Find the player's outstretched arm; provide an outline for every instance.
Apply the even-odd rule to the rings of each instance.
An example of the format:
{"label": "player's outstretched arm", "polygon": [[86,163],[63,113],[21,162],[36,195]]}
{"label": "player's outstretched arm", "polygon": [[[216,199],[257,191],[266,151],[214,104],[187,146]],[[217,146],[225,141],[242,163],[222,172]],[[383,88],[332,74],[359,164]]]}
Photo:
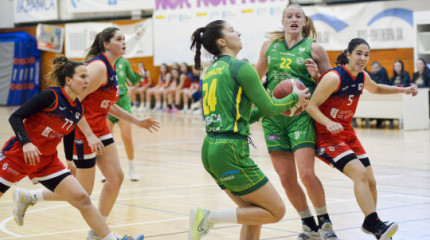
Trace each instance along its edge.
{"label": "player's outstretched arm", "polygon": [[120,107],[115,104],[111,106],[108,114],[120,119],[123,120],[130,122],[142,128],[146,129],[152,133],[154,131],[158,131],[160,127],[160,123],[153,118],[138,118],[135,116],[129,113]]}
{"label": "player's outstretched arm", "polygon": [[367,72],[364,72],[365,76],[365,81],[364,88],[368,91],[375,94],[398,94],[396,93],[412,94],[412,96],[416,96],[418,93],[417,87],[414,85],[407,87],[401,87],[391,86],[383,84],[378,84],[372,80]]}

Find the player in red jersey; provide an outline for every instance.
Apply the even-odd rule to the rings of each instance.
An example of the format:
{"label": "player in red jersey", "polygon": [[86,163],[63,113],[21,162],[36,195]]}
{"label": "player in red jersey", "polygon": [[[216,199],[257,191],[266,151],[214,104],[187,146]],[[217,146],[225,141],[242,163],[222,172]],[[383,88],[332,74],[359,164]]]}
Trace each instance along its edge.
{"label": "player in red jersey", "polygon": [[375,177],[368,157],[356,135],[351,125],[352,119],[356,109],[358,101],[363,89],[376,94],[386,94],[405,93],[414,96],[418,93],[415,86],[404,88],[385,85],[375,83],[364,69],[369,60],[370,48],[368,43],[364,39],[356,38],[351,40],[346,50],[338,56],[337,61],[338,66],[327,72],[319,78],[319,82],[307,109],[308,113],[317,121],[315,125],[317,136],[317,156],[324,161],[332,165],[349,177],[354,183],[354,189],[357,201],[365,216],[362,230],[367,233],[372,234],[379,240],[388,240],[395,233],[398,227],[397,223],[391,222],[381,222],[376,211],[377,194]]}
{"label": "player in red jersey", "polygon": [[[11,184],[15,183],[27,176],[34,182],[39,182],[48,189],[67,201],[79,210],[89,226],[105,239],[118,240],[104,221],[102,215],[92,203],[87,193],[65,167],[58,157],[57,147],[63,138],[66,160],[72,162],[75,127],[83,116],[83,108],[78,98],[79,95],[86,92],[89,83],[87,67],[81,62],[70,61],[64,56],[57,56],[53,61],[53,69],[50,75],[52,80],[56,80],[59,87],[52,87],[40,93],[28,101],[10,116],[9,120],[16,135],[11,138],[5,145],[0,154],[0,197],[10,188]],[[16,214],[23,211],[25,201],[29,201],[30,196],[23,195],[18,191],[14,191],[13,198],[15,204],[14,211],[15,222],[19,225],[23,225],[22,215]]]}
{"label": "player in red jersey", "polygon": [[[107,114],[111,115],[122,120],[128,121],[151,132],[159,129],[159,123],[152,118],[148,118],[140,119],[127,112],[115,104],[119,96],[119,92],[116,74],[114,64],[118,58],[125,54],[126,46],[124,33],[117,28],[113,27],[108,27],[96,35],[94,42],[88,51],[84,61],[87,63],[90,81],[85,95],[80,98],[85,109],[85,117],[92,131],[102,142],[104,147],[103,153],[96,156],[96,152],[91,149],[86,138],[89,134],[88,131],[77,130],[75,144],[75,150],[73,158],[76,169],[76,177],[87,192],[91,195],[93,189],[95,174],[95,166],[96,162],[102,174],[107,178],[101,192],[98,209],[104,218],[107,218],[118,196],[124,176],[120,163],[116,145],[106,123]],[[41,195],[41,200],[64,200],[51,192],[44,190],[37,190],[33,193]],[[87,235],[87,239],[101,239],[92,228]],[[23,190],[23,194],[32,194]]]}

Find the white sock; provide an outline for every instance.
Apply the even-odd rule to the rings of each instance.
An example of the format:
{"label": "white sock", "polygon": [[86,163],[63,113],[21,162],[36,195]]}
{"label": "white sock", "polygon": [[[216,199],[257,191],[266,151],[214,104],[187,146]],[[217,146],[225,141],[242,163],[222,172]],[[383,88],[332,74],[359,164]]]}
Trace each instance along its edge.
{"label": "white sock", "polygon": [[37,201],[42,201],[44,200],[43,193],[43,189],[38,189],[30,192],[34,200],[35,199]]}
{"label": "white sock", "polygon": [[148,108],[150,108],[150,103],[151,102],[147,101],[145,107],[146,108],[150,109]]}
{"label": "white sock", "polygon": [[163,102],[163,108],[164,110],[167,106],[167,102]]}
{"label": "white sock", "polygon": [[316,207],[313,209],[315,209],[316,215],[322,215],[327,214],[327,207],[325,206],[321,207],[318,208]]}
{"label": "white sock", "polygon": [[135,170],[135,164],[134,159],[132,159],[128,161],[129,163],[129,171]]}
{"label": "white sock", "polygon": [[159,109],[161,105],[161,103],[160,102],[156,102],[155,109]]}
{"label": "white sock", "polygon": [[236,224],[237,222],[237,209],[235,208],[231,208],[231,209],[211,210],[208,216],[208,222],[213,224],[224,223],[232,223]]}
{"label": "white sock", "polygon": [[110,233],[106,236],[102,239],[104,240],[117,240],[117,238],[113,232]]}
{"label": "white sock", "polygon": [[303,211],[299,212],[298,213],[301,219],[308,218],[313,216],[309,208],[308,209]]}
{"label": "white sock", "polygon": [[188,104],[187,103],[184,107],[185,110],[188,111],[190,109]]}

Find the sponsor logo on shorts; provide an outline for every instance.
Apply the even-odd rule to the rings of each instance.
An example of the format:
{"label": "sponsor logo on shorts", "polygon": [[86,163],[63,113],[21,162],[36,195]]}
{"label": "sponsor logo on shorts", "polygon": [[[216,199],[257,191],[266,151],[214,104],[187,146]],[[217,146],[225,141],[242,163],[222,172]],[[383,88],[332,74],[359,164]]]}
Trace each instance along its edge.
{"label": "sponsor logo on shorts", "polygon": [[317,155],[322,156],[324,154],[325,150],[325,148],[318,148],[316,152],[317,152]]}
{"label": "sponsor logo on shorts", "polygon": [[333,152],[334,150],[335,152],[335,147],[331,146],[330,147],[329,145],[328,150]]}
{"label": "sponsor logo on shorts", "polygon": [[52,130],[53,129],[47,126],[44,131],[43,131],[41,135],[47,137],[49,137],[49,135]]}
{"label": "sponsor logo on shorts", "polygon": [[4,163],[2,167],[2,170],[6,170],[8,167],[8,163]]}
{"label": "sponsor logo on shorts", "polygon": [[300,135],[300,131],[295,131],[295,139],[299,139]]}
{"label": "sponsor logo on shorts", "polygon": [[235,176],[234,175],[239,173],[239,170],[231,170],[233,171],[228,171],[221,175],[220,180],[224,182],[227,181],[229,181],[235,179]]}
{"label": "sponsor logo on shorts", "polygon": [[279,140],[280,139],[279,136],[273,135],[271,135],[266,138],[269,140]]}

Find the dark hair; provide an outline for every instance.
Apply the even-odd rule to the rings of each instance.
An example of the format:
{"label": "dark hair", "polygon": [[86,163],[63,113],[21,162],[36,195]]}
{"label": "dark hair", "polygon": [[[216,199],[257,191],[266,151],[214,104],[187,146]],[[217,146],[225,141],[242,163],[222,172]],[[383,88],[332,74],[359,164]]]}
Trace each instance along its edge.
{"label": "dark hair", "polygon": [[196,69],[201,70],[201,58],[200,60],[201,52],[201,46],[203,46],[208,52],[217,57],[221,54],[221,50],[215,41],[225,36],[221,32],[225,24],[225,20],[217,20],[212,22],[211,22],[204,27],[197,28],[192,35],[191,39],[192,43],[190,47],[191,50],[196,49],[196,53],[194,59]]}
{"label": "dark hair", "polygon": [[179,71],[180,70],[181,71],[180,67],[181,69],[181,65],[185,65],[186,66],[186,70],[185,74],[186,74],[191,71],[190,68],[186,62],[182,62],[180,65]]}
{"label": "dark hair", "polygon": [[378,61],[374,61],[370,64],[372,65],[377,64],[379,66],[381,66],[379,62]]}
{"label": "dark hair", "polygon": [[65,85],[65,81],[66,77],[68,77],[72,78],[75,73],[75,69],[79,66],[84,66],[86,65],[82,62],[81,62],[70,60],[65,56],[63,55],[58,55],[52,60],[53,69],[49,72],[47,76],[48,80],[51,84],[48,85],[54,85],[64,87]]}
{"label": "dark hair", "polygon": [[110,27],[106,28],[97,34],[94,40],[94,41],[90,47],[87,51],[84,61],[86,63],[96,56],[104,52],[105,52],[104,44],[102,43],[106,42],[110,42],[110,41],[114,36],[116,32],[120,30],[119,28],[113,27]]}
{"label": "dark hair", "polygon": [[160,66],[160,70],[161,72],[161,68],[163,65],[166,69],[166,73],[170,72],[169,71],[169,68],[167,64],[166,63],[162,63]]}
{"label": "dark hair", "polygon": [[370,45],[367,42],[367,41],[361,38],[355,38],[351,40],[348,45],[348,48],[346,49],[340,54],[338,56],[335,63],[337,66],[347,64],[349,61],[347,57],[347,53],[349,52],[351,54],[356,48],[358,46],[362,44],[366,44],[370,49]]}
{"label": "dark hair", "polygon": [[404,68],[404,64],[402,60],[396,60],[394,64],[398,62],[399,63],[401,64],[401,69],[400,74],[396,74],[398,73],[396,72],[394,66],[393,69],[393,79],[397,77],[398,76],[402,77],[403,76]]}

